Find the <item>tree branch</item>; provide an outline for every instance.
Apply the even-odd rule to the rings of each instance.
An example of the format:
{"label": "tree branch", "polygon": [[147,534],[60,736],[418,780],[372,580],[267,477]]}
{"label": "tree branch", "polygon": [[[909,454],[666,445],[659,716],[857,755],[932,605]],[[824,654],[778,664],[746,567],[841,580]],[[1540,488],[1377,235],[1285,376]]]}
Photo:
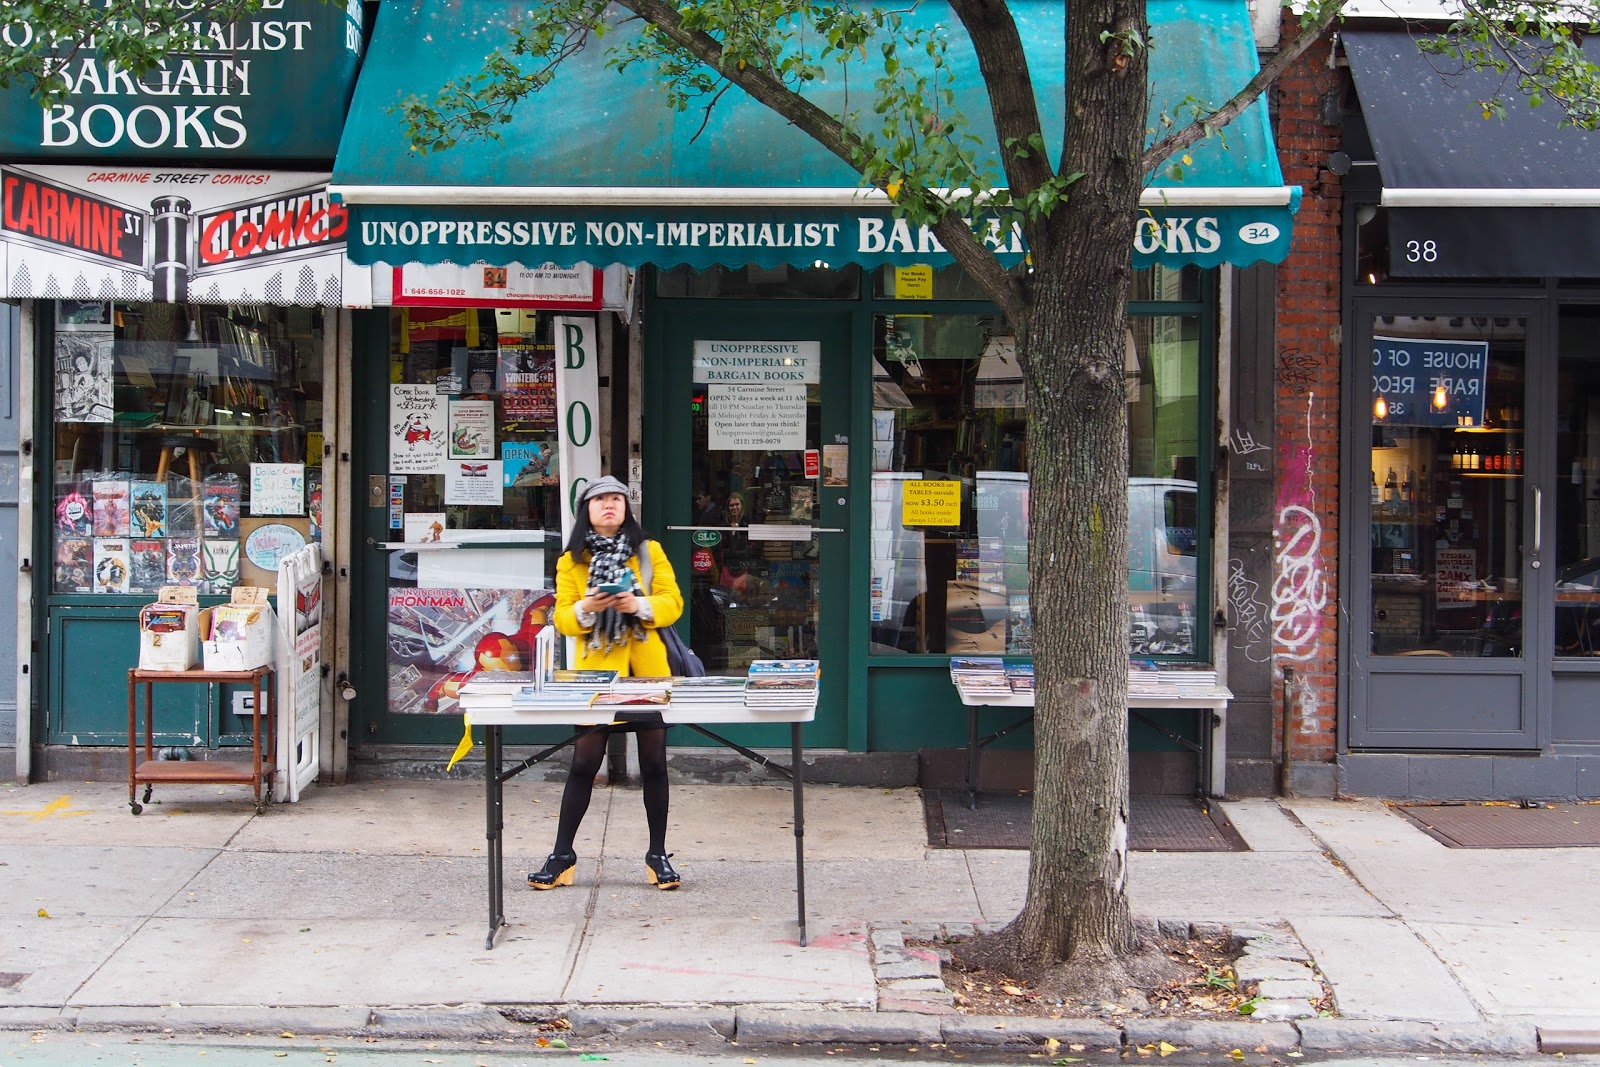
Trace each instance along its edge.
{"label": "tree branch", "polygon": [[[1029,196],[1054,176],[1048,153],[1040,149],[1042,131],[1034,85],[1026,63],[1023,42],[1007,6],[999,0],[950,0],[950,5],[970,36],[988,92],[1000,156],[1009,188],[1015,200]],[[1007,145],[1014,143],[1025,147],[1026,158]]]}
{"label": "tree branch", "polygon": [[[721,43],[709,35],[684,29],[676,8],[663,0],[616,0],[619,6],[641,17],[679,47],[744,91],[748,96],[789,121],[860,174],[853,150],[861,147],[842,121],[828,114],[770,74],[754,66],[724,65]],[[949,253],[1001,307],[1013,324],[1021,322],[1021,293],[1008,272],[958,215],[944,211],[934,230]],[[897,189],[891,195],[927,198],[928,202],[945,203],[933,191],[908,186]],[[863,179],[886,193],[890,193],[888,179],[862,174]]]}
{"label": "tree branch", "polygon": [[1141,159],[1142,173],[1151,174],[1169,158],[1217,132],[1242,113],[1283,73],[1320,39],[1341,13],[1345,0],[1328,0],[1312,20],[1302,24],[1299,34],[1268,61],[1240,91],[1219,109],[1190,123],[1147,148]]}

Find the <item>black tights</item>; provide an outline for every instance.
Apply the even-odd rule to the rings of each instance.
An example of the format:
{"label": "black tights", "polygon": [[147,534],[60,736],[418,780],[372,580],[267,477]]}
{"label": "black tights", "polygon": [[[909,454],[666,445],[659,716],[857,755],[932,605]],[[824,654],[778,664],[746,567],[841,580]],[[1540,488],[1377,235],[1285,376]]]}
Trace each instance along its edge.
{"label": "black tights", "polygon": [[[578,829],[590,803],[595,778],[604,761],[610,729],[598,729],[581,737],[575,742],[571,766],[563,793],[554,852],[558,854],[570,852]],[[636,735],[649,839],[649,853],[664,853],[668,803],[668,785],[666,747],[666,729],[640,729]]]}

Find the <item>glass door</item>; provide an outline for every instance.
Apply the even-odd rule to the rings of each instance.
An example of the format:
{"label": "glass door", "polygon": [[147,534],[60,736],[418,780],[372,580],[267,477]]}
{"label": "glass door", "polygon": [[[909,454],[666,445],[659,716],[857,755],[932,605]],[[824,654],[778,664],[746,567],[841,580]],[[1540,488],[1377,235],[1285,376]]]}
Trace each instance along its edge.
{"label": "glass door", "polygon": [[1379,314],[1364,317],[1371,386],[1353,394],[1363,398],[1353,504],[1369,542],[1365,568],[1351,553],[1369,627],[1354,640],[1357,684],[1352,695],[1352,746],[1415,748],[1514,748],[1534,745],[1536,692],[1525,624],[1548,539],[1542,516],[1544,483],[1535,476],[1540,447],[1528,438],[1530,326],[1525,316],[1470,314]]}
{"label": "glass door", "polygon": [[843,745],[847,560],[850,320],[848,312],[718,302],[713,315],[689,300],[656,304],[668,379],[660,394],[677,399],[660,410],[668,450],[652,493],[662,502],[652,513],[687,594],[688,638],[712,674],[743,675],[757,658],[817,658],[823,665],[818,723],[806,732],[809,744]]}
{"label": "glass door", "polygon": [[366,464],[358,473],[356,593],[364,621],[360,647],[369,651],[351,658],[360,739],[373,742],[436,743],[460,736],[456,691],[471,672],[530,670],[533,634],[547,621],[552,607],[560,522],[554,349],[548,315],[517,308],[411,308],[389,308],[384,320],[373,314],[356,370],[361,382],[353,405]]}

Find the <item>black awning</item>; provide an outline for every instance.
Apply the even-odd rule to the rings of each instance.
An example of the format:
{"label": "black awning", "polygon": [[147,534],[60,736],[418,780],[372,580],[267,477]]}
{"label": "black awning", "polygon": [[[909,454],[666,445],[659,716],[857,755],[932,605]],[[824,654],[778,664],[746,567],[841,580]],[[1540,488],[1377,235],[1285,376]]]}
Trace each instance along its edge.
{"label": "black awning", "polygon": [[[1463,69],[1456,59],[1423,54],[1418,43],[1425,35],[1390,29],[1346,29],[1342,36],[1382,179],[1390,233],[1390,274],[1395,277],[1600,277],[1600,134],[1560,125],[1564,113],[1554,103],[1535,108],[1498,74]],[[1498,93],[1506,97],[1506,116],[1485,118],[1481,101]],[[1584,50],[1600,63],[1600,43],[1589,41]]]}

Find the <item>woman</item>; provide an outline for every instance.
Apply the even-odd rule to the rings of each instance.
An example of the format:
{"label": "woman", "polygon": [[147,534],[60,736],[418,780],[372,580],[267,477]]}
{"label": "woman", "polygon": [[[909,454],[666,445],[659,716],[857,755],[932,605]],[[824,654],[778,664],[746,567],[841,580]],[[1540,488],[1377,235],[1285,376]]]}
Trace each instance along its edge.
{"label": "woman", "polygon": [[[566,550],[557,562],[555,624],[559,633],[578,638],[577,669],[615,669],[622,675],[658,677],[670,674],[665,646],[655,629],[676,622],[684,604],[671,565],[659,544],[649,539],[631,512],[623,483],[607,475],[592,482],[584,489]],[[540,891],[573,884],[576,858],[573,844],[613,731],[636,732],[649,839],[646,861],[649,882],[666,891],[678,888],[681,879],[664,847],[668,805],[665,726],[625,724],[593,729],[577,739],[563,795],[555,844],[542,869],[528,874],[529,885]],[[638,592],[601,594],[595,587],[612,582],[630,570]],[[644,594],[638,558],[641,544],[651,554],[652,588]]]}

